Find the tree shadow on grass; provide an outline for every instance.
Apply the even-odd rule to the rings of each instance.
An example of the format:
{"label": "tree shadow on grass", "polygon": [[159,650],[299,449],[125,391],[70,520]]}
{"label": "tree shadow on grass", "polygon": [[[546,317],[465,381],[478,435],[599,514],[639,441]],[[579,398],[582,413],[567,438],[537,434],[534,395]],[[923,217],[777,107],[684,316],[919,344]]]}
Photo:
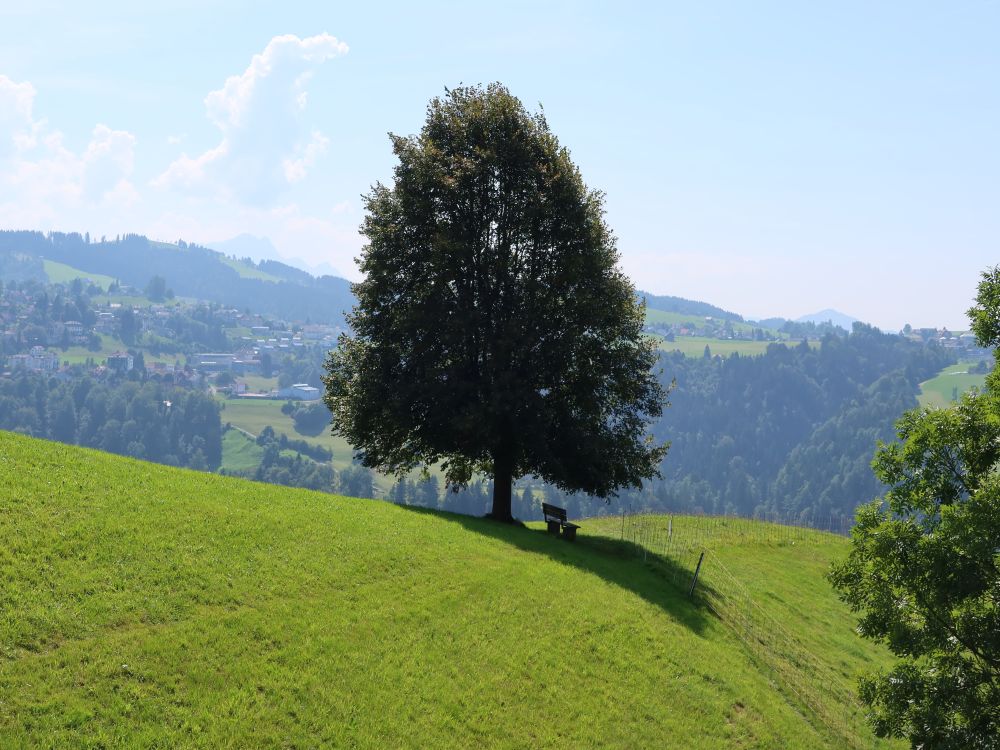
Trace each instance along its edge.
{"label": "tree shadow on grass", "polygon": [[506,524],[488,519],[413,506],[398,505],[401,509],[416,513],[432,515],[437,519],[458,524],[468,530],[509,544],[523,551],[546,556],[601,578],[610,583],[632,592],[661,609],[679,623],[700,635],[712,617],[708,610],[687,596],[686,587],[682,590],[675,582],[691,580],[692,571],[670,559],[651,554],[644,556],[645,548],[628,541],[587,534],[585,529],[579,530],[575,541],[571,542],[540,529],[531,528],[517,524]]}

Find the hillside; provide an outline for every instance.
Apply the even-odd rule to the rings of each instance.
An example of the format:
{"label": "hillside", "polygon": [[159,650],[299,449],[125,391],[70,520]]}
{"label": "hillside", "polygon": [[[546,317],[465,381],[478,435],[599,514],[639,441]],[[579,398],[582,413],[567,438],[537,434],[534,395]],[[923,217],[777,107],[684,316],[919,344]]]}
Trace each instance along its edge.
{"label": "hillside", "polygon": [[[315,746],[809,748],[866,745],[858,738],[831,734],[790,691],[784,689],[701,599],[689,601],[669,580],[669,564],[637,557],[609,519],[586,523],[575,545],[531,529],[503,527],[477,519],[282,488],[155,465],[0,432],[0,747],[50,746],[289,747]],[[759,604],[804,638],[845,681],[873,657],[873,649],[853,636],[851,619],[820,576],[831,556],[844,553],[844,539],[807,533],[797,544],[747,539],[726,553],[749,578]]]}
{"label": "hillside", "polygon": [[645,300],[648,308],[670,313],[677,313],[702,317],[709,316],[741,323],[744,317],[708,303],[667,295],[656,295],[643,291],[637,291],[637,297]]}
{"label": "hillside", "polygon": [[316,278],[300,270],[272,260],[266,260],[256,264],[203,247],[182,242],[175,244],[152,241],[140,235],[129,235],[111,240],[93,240],[75,233],[70,234],[23,231],[0,231],[0,277],[7,279],[33,278],[40,281],[64,281],[79,272],[95,279],[113,278],[136,289],[143,289],[154,275],[162,277],[177,295],[290,319],[342,324],[344,312],[353,305],[349,282],[345,279],[328,276]]}
{"label": "hillside", "polygon": [[811,322],[819,324],[828,321],[846,331],[850,331],[854,323],[860,320],[852,316],[830,308],[827,308],[817,312],[801,316],[795,322]]}
{"label": "hillside", "polygon": [[979,362],[971,361],[964,361],[945,368],[933,378],[920,383],[920,392],[918,399],[921,406],[926,407],[943,408],[948,406],[960,396],[972,388],[982,389],[985,384],[986,374],[973,371]]}
{"label": "hillside", "polygon": [[[97,241],[79,234],[0,230],[0,279],[17,280],[31,279],[63,284],[75,278],[88,278],[106,289],[113,279],[142,290],[154,274],[163,277],[177,295],[256,311],[290,319],[342,324],[344,313],[355,304],[348,280],[330,274],[318,277],[270,257],[273,248],[268,241],[246,236],[208,248],[179,241],[175,244],[153,241],[139,234]],[[651,313],[650,322],[711,317],[740,324],[743,317],[708,303],[639,291],[636,296],[646,300]],[[262,257],[256,263],[246,255]]]}

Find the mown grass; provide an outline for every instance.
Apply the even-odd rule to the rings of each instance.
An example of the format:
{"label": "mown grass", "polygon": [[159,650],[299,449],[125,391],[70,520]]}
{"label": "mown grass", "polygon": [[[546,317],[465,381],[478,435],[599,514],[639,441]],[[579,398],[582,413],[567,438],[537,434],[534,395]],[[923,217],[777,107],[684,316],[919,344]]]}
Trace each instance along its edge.
{"label": "mown grass", "polygon": [[[834,534],[737,518],[676,515],[644,517],[636,543],[653,551],[671,551],[667,556],[682,563],[681,583],[688,586],[700,552],[705,553],[697,582],[707,604],[751,641],[750,646],[763,672],[771,674],[781,690],[804,701],[814,720],[840,733],[835,747],[903,747],[902,743],[880,742],[873,746],[856,692],[858,676],[874,668],[887,667],[893,660],[887,650],[859,637],[853,629],[854,619],[829,585],[820,586],[832,560],[846,556],[848,539]],[[584,522],[585,530],[618,539],[624,526],[627,538],[633,525],[611,517]]]}
{"label": "mown grass", "polygon": [[[0,747],[538,747],[817,748],[838,746],[758,666],[724,623],[665,581],[663,565],[644,564],[627,546],[586,527],[575,545],[531,529],[169,468],[0,432]],[[801,571],[778,590],[792,614],[831,597],[825,582]],[[832,644],[851,628],[843,612],[828,623],[816,616],[811,627]],[[763,546],[743,553],[771,556],[779,551]],[[778,557],[772,569],[782,570],[796,560]]]}
{"label": "mown grass", "polygon": [[920,384],[920,392],[917,397],[921,406],[926,407],[941,408],[946,407],[953,402],[953,396],[956,388],[958,397],[974,387],[982,389],[985,383],[985,375],[969,372],[978,363],[974,361],[967,361],[946,367],[937,376]]}

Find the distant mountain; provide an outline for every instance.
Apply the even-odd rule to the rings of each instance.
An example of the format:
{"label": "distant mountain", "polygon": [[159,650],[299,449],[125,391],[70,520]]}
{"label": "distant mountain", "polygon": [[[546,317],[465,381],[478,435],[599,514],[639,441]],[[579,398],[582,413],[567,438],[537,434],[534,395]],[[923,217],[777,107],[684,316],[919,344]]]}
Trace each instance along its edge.
{"label": "distant mountain", "polygon": [[638,291],[636,296],[640,299],[645,298],[649,308],[670,312],[732,320],[739,322],[744,321],[742,316],[707,303],[668,295],[656,295],[642,291]]}
{"label": "distant mountain", "polygon": [[298,269],[315,276],[329,275],[342,277],[344,274],[327,262],[315,264],[309,263],[299,258],[293,258],[282,255],[267,237],[258,237],[244,233],[230,239],[213,242],[206,244],[209,248],[241,259],[250,258],[256,263],[263,261],[275,261]]}
{"label": "distant mountain", "polygon": [[847,331],[851,331],[854,322],[860,322],[858,319],[844,313],[828,308],[815,313],[802,316],[796,319],[796,322],[812,322],[818,324],[829,321]]}

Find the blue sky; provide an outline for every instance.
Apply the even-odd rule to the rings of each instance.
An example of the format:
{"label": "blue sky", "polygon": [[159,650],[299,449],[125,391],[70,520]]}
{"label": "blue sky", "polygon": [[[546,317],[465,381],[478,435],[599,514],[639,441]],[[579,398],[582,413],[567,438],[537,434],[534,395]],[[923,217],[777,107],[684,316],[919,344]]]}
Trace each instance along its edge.
{"label": "blue sky", "polygon": [[0,227],[89,231],[94,235],[139,232],[161,239],[211,243],[245,232],[269,237],[283,255],[356,275],[352,259],[359,250],[360,197],[374,181],[390,179],[392,163],[387,134],[419,131],[427,101],[447,86],[501,80],[532,109],[542,103],[551,126],[576,159],[588,184],[607,192],[608,220],[618,237],[623,266],[641,288],[713,302],[750,316],[796,316],[831,306],[891,329],[909,323],[962,328],[980,271],[1000,260],[1000,2],[986,0],[946,3],[716,3],[353,3],[323,2],[18,3],[3,0],[0,10]]}

